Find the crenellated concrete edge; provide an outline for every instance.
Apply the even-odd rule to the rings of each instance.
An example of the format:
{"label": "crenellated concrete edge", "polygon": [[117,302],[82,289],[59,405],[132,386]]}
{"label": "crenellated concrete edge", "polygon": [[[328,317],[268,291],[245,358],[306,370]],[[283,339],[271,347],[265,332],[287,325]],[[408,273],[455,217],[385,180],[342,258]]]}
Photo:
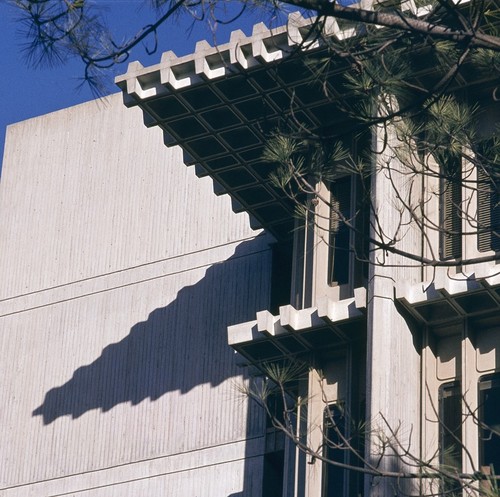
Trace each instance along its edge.
{"label": "crenellated concrete edge", "polygon": [[327,18],[323,26],[323,37],[318,37],[312,32],[317,18],[304,18],[300,11],[289,14],[286,25],[270,29],[262,22],[254,25],[251,36],[247,36],[240,30],[233,31],[228,43],[213,47],[205,40],[197,43],[194,53],[181,57],[170,51],[163,53],[160,63],[152,66],[145,67],[138,61],[130,62],[126,73],[115,78],[115,82],[124,92],[126,106],[133,106],[140,100],[160,96],[185,87],[200,84],[204,81],[219,78],[261,65],[286,58],[297,50],[306,51],[318,48],[325,43],[322,38],[348,39],[357,33],[352,24],[344,22],[339,23],[335,18]]}
{"label": "crenellated concrete edge", "polygon": [[[327,39],[345,40],[357,36],[359,29],[355,23],[328,17],[322,21],[322,36],[318,36],[314,29],[317,17],[305,18],[300,11],[288,14],[287,24],[274,28],[269,28],[262,22],[255,24],[250,37],[238,29],[232,32],[228,43],[212,46],[204,40],[197,43],[194,53],[179,58],[173,51],[164,52],[159,64],[145,67],[138,61],[130,62],[126,73],[115,78],[115,82],[124,92],[125,105],[130,106],[136,105],[138,100],[161,96],[182,88],[199,84],[206,80],[211,80],[286,58],[298,50],[303,52],[321,47]],[[403,0],[400,7],[404,11],[410,11],[418,16],[428,12],[428,7],[416,7],[414,0]],[[369,0],[361,0],[360,3],[351,4],[350,7],[372,8],[376,2]]]}
{"label": "crenellated concrete edge", "polygon": [[395,298],[398,300],[403,300],[411,305],[434,301],[443,299],[447,296],[456,296],[485,289],[496,288],[500,285],[500,269],[494,263],[484,265],[474,272],[466,273],[459,273],[453,276],[448,275],[444,278],[440,277],[435,280],[412,285],[402,283],[395,286]]}
{"label": "crenellated concrete edge", "polygon": [[279,308],[279,315],[274,315],[266,310],[258,312],[255,320],[237,324],[228,327],[228,342],[231,346],[256,340],[263,340],[270,336],[272,337],[322,327],[326,325],[339,323],[354,318],[364,316],[366,309],[366,289],[361,287],[354,290],[355,296],[351,298],[336,301],[326,296],[318,299],[316,306],[298,310],[291,305],[286,305]]}

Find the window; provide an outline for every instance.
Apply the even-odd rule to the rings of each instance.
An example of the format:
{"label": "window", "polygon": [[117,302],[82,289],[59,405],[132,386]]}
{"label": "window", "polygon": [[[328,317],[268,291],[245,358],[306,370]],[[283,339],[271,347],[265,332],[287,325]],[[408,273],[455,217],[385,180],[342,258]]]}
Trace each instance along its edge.
{"label": "window", "polygon": [[440,258],[443,260],[461,257],[462,249],[462,239],[461,204],[462,196],[461,191],[462,187],[461,180],[461,158],[448,157],[442,161],[440,183],[440,200],[439,205],[440,227]]}
{"label": "window", "polygon": [[[324,410],[323,432],[324,436],[323,455],[327,460],[352,466],[361,466],[364,455],[364,447],[363,443],[365,435],[361,427],[362,423],[356,423],[346,412],[343,404],[335,403],[327,406]],[[335,465],[324,462],[322,472],[322,497],[335,497],[348,496],[357,497],[361,495],[364,482],[363,473],[353,470],[348,470]]]}
{"label": "window", "polygon": [[500,374],[495,374],[481,378],[479,384],[479,419],[480,423],[479,430],[480,466],[490,466],[492,474],[500,475]]}
{"label": "window", "polygon": [[462,467],[462,398],[460,384],[459,382],[453,382],[442,385],[439,390],[439,408],[440,430],[440,463],[449,468],[454,468],[460,472]]}
{"label": "window", "polygon": [[478,208],[478,251],[483,252],[492,250],[495,251],[500,251],[500,195],[498,182],[493,180],[490,175],[480,166],[477,173],[478,185],[478,192],[477,196]]}
{"label": "window", "polygon": [[351,246],[351,230],[346,224],[344,220],[351,221],[354,213],[351,205],[352,191],[352,180],[351,176],[347,176],[336,181],[331,185],[331,202],[332,208],[330,214],[330,223],[329,246],[330,247],[328,269],[328,284],[338,284],[340,285],[349,283],[349,266]]}
{"label": "window", "polygon": [[[324,411],[324,423],[323,427],[324,433],[324,447],[323,454],[325,458],[331,461],[339,463],[346,463],[350,454],[348,449],[342,439],[346,434],[346,421],[344,415],[344,409],[338,404],[333,404],[326,407]],[[345,495],[345,488],[347,481],[347,471],[335,465],[323,462],[322,497],[331,497]]]}
{"label": "window", "polygon": [[363,262],[367,249],[368,236],[362,236],[362,233],[367,233],[369,212],[368,207],[363,205],[363,187],[361,178],[351,175],[336,180],[330,184],[331,203],[330,220],[328,271],[328,282],[329,286],[349,284],[352,288],[363,285],[363,279],[367,277],[367,264]]}
{"label": "window", "polygon": [[283,483],[285,459],[284,446],[284,434],[278,429],[274,428],[274,421],[284,423],[284,404],[280,393],[271,393],[266,399],[266,404],[269,411],[266,415],[266,450],[263,463],[263,476],[262,497],[281,496],[283,492]]}
{"label": "window", "polygon": [[277,451],[269,452],[264,455],[263,476],[262,497],[280,497],[283,492],[284,465],[284,450],[279,450]]}
{"label": "window", "polygon": [[279,314],[279,307],[290,303],[292,271],[292,246],[290,242],[276,243],[272,248],[272,265],[271,280],[270,303],[270,312],[273,314]]}

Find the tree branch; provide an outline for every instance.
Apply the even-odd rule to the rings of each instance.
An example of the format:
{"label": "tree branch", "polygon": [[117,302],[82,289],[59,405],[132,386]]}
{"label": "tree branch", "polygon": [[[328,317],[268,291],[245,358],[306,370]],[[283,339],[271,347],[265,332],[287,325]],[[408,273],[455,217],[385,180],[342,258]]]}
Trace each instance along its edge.
{"label": "tree branch", "polygon": [[471,48],[482,48],[500,51],[500,41],[499,37],[468,29],[458,29],[433,23],[425,20],[397,13],[369,10],[339,5],[336,1],[330,2],[323,0],[289,0],[285,3],[310,10],[317,11],[320,16],[328,16],[359,23],[385,27],[406,32],[417,33],[434,38],[448,40],[456,42],[467,42]]}

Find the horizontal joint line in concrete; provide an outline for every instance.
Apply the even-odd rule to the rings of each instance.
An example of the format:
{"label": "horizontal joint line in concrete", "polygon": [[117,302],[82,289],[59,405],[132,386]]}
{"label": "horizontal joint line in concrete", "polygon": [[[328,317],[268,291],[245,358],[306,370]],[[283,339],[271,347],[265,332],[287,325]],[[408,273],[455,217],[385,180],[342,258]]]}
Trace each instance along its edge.
{"label": "horizontal joint line in concrete", "polygon": [[[255,437],[245,440],[231,442],[175,454],[165,455],[124,464],[54,478],[7,487],[0,488],[3,497],[16,497],[27,494],[29,487],[51,484],[56,485],[66,485],[74,479],[73,488],[48,493],[46,497],[58,497],[126,484],[144,480],[156,478],[172,474],[187,472],[262,456],[264,451],[258,449],[263,447],[263,437]],[[201,460],[207,458],[210,462],[199,462],[195,465],[186,463],[175,468],[175,461],[170,468],[159,468],[156,472],[151,469],[151,462],[167,465],[170,459],[189,457],[193,455]],[[87,482],[87,485],[81,483],[81,479],[95,477],[102,478],[102,473],[118,472],[115,476],[115,480],[100,484]],[[135,477],[126,479],[120,478],[120,471],[125,471],[128,475],[135,468],[139,468],[144,465],[143,473]],[[220,449],[226,449],[229,453]]]}
{"label": "horizontal joint line in concrete", "polygon": [[[178,256],[153,263],[87,279],[72,284],[64,285],[47,290],[31,293],[15,299],[0,301],[0,318],[70,301],[140,284],[175,275],[210,267],[219,264],[266,252],[270,250],[269,248],[249,251],[237,256],[231,253],[221,254],[220,252],[209,254],[213,249],[234,246],[249,239],[245,239],[208,249],[190,253],[183,256]],[[159,266],[176,260],[183,262],[182,258],[186,259],[182,267],[172,268],[153,267],[153,272],[150,268],[154,265]],[[192,259],[200,254],[204,252],[207,256],[205,261],[201,264],[194,265]],[[142,271],[134,277],[133,271]],[[146,265],[149,271],[147,276],[145,272]],[[228,258],[221,258],[222,254]],[[109,282],[114,277],[114,281]]]}

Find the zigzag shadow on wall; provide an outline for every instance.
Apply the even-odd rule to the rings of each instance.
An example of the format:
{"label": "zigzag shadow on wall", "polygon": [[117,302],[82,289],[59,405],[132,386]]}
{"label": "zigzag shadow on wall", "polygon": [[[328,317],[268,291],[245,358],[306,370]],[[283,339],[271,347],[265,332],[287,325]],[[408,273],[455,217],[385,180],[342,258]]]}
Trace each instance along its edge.
{"label": "zigzag shadow on wall", "polygon": [[257,239],[240,244],[232,257],[209,268],[203,278],[196,284],[182,288],[177,294],[176,299],[168,305],[152,311],[146,321],[135,324],[125,338],[104,348],[100,356],[90,364],[78,368],[69,381],[48,391],[42,404],[33,411],[33,416],[42,416],[44,425],[50,424],[58,418],[67,415],[76,418],[93,409],[109,410],[118,404],[128,402],[135,406],[147,398],[154,400],[171,391],[187,392],[198,385],[209,383],[214,386],[243,372],[235,363],[235,355],[227,343],[227,325],[254,319],[255,312],[267,307],[267,279],[270,256],[263,256],[262,250],[266,248],[258,236]]}

